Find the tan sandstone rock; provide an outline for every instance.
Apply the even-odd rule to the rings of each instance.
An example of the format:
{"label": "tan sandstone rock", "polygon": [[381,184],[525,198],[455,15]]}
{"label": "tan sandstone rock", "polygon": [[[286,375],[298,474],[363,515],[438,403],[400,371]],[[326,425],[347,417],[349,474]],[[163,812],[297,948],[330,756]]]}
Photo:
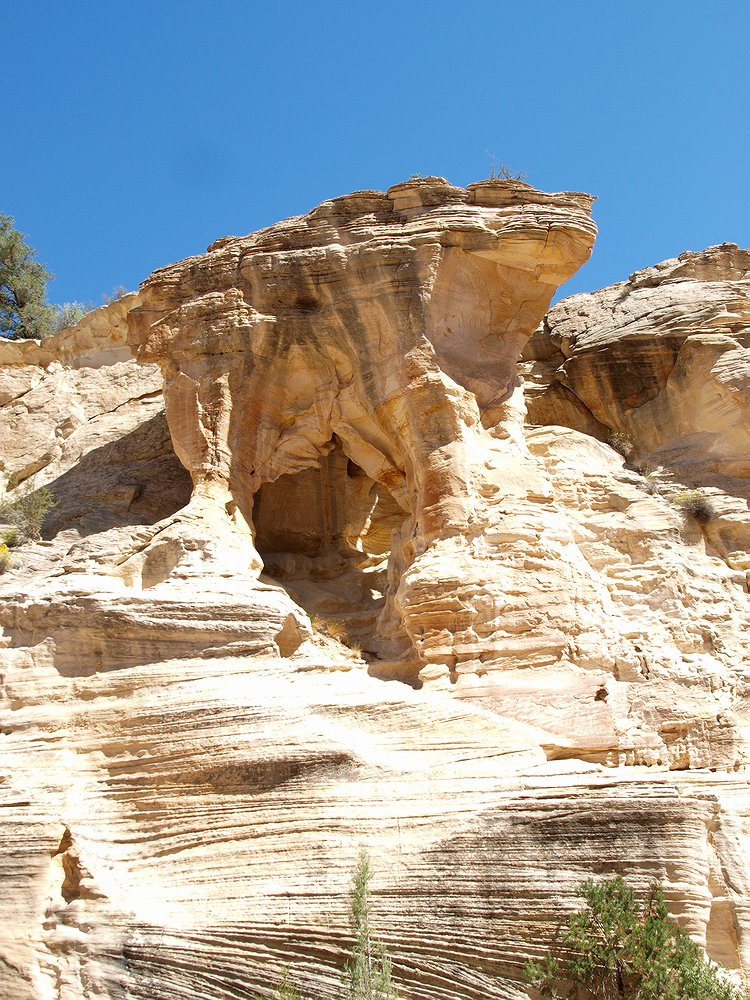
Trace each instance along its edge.
{"label": "tan sandstone rock", "polygon": [[[522,442],[520,409],[513,395],[516,357],[556,289],[589,256],[594,234],[588,195],[546,195],[518,182],[483,182],[463,190],[437,178],[398,185],[387,193],[361,192],[327,202],[308,214],[247,237],[217,241],[207,254],[156,272],[142,287],[142,304],[130,314],[131,340],[139,360],[163,366],[168,418],[176,452],[192,474],[195,491],[240,530],[253,531],[254,505],[266,510],[278,477],[303,476],[298,487],[287,481],[283,491],[305,512],[318,506],[316,536],[303,541],[290,505],[274,505],[274,535],[261,522],[260,551],[298,587],[300,575],[326,580],[319,603],[308,593],[311,611],[330,606],[331,577],[347,576],[345,590],[362,585],[380,594],[378,628],[351,626],[381,659],[412,660],[412,678],[426,664],[426,677],[455,677],[458,663],[481,669],[479,656],[548,663],[558,658],[570,612],[541,600],[539,614],[551,615],[551,627],[516,643],[504,631],[493,647],[498,601],[507,608],[506,620],[528,611],[522,557],[498,545],[498,521],[539,516],[548,489]],[[397,529],[389,563],[372,574],[371,527],[385,517]],[[278,558],[279,551],[317,560],[300,574],[301,559]],[[507,533],[526,548],[511,522]],[[347,458],[346,470],[330,453]],[[259,566],[248,543],[250,564]]]}
{"label": "tan sandstone rock", "polygon": [[[747,783],[748,604],[741,464],[712,466],[668,406],[659,412],[660,441],[682,440],[657,488],[603,441],[609,429],[632,432],[634,388],[616,374],[630,363],[650,386],[666,376],[659,336],[614,323],[587,354],[592,303],[559,302],[532,340],[518,377],[517,360],[557,288],[589,255],[594,235],[588,195],[541,193],[522,183],[493,181],[461,188],[432,178],[338,198],[254,235],[221,239],[204,254],[155,272],[124,306],[108,307],[52,342],[0,345],[0,455],[12,497],[45,483],[61,496],[40,542],[18,549],[0,584],[3,689],[2,828],[5,919],[0,924],[0,994],[28,1000],[235,998],[263,989],[288,965],[305,990],[333,997],[346,951],[349,882],[360,844],[371,853],[376,924],[395,961],[399,992],[414,1000],[523,998],[523,962],[543,953],[586,877],[620,870],[639,889],[661,878],[672,910],[712,956],[734,970],[750,968],[750,796]],[[740,251],[725,248],[641,273],[628,296],[669,292],[668,341],[678,353],[677,327],[708,340],[699,315],[738,315],[745,272]],[[708,474],[718,513],[708,525],[686,519],[669,497]],[[573,397],[562,369],[580,344],[580,397]],[[726,387],[740,378],[729,347],[716,380]],[[709,311],[696,304],[698,278],[715,294]],[[623,292],[601,292],[614,316]],[[593,353],[606,362],[598,379],[590,372]]]}
{"label": "tan sandstone rock", "polygon": [[[545,423],[558,421],[587,431],[594,423],[630,438],[640,453],[656,461],[746,479],[750,470],[747,433],[750,332],[750,251],[726,244],[697,253],[690,252],[629,276],[628,281],[590,294],[578,294],[555,305],[530,343],[524,357],[546,364],[545,392],[531,394],[530,419]],[[564,419],[548,397],[549,392],[571,411],[580,405],[590,425]]]}

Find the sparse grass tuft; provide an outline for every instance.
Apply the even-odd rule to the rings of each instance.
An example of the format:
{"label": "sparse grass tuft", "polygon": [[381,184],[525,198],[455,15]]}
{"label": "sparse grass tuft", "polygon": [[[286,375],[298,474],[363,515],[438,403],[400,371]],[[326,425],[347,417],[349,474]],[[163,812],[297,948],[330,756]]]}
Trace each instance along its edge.
{"label": "sparse grass tuft", "polygon": [[314,613],[310,615],[310,620],[314,631],[319,634],[335,640],[346,646],[356,655],[362,656],[362,647],[360,643],[354,639],[350,638],[346,624],[338,619],[328,618]]}
{"label": "sparse grass tuft", "polygon": [[630,463],[634,471],[645,478],[647,478],[653,474],[658,467],[655,463],[647,459],[637,459]]}
{"label": "sparse grass tuft", "polygon": [[313,629],[320,634],[344,643],[348,635],[344,623],[336,619],[328,618],[314,614],[310,616]]}
{"label": "sparse grass tuft", "polygon": [[659,468],[657,464],[646,458],[640,458],[627,461],[632,470],[644,479],[643,487],[647,493],[654,495],[660,493],[660,485],[656,480],[655,474]]}

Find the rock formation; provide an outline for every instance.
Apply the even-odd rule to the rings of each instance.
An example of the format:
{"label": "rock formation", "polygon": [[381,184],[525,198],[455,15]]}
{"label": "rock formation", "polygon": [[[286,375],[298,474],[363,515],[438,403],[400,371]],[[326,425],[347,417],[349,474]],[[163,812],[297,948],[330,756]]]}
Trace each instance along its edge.
{"label": "rock formation", "polygon": [[555,305],[525,351],[527,359],[536,361],[547,373],[530,399],[529,417],[543,423],[556,422],[587,431],[604,427],[625,436],[656,463],[746,480],[750,467],[747,430],[748,394],[748,329],[750,325],[750,252],[728,243],[699,253],[689,253],[631,275],[628,281],[593,294],[576,295]]}
{"label": "rock formation", "polygon": [[[544,635],[512,639],[498,622],[498,603],[513,635],[514,601],[525,618],[528,608],[523,558],[497,545],[501,521],[537,516],[548,492],[523,445],[519,409],[513,393],[517,355],[545,310],[556,287],[589,256],[594,236],[588,195],[544,195],[518,183],[472,185],[465,191],[441,181],[397,185],[387,193],[362,192],[325,203],[310,213],[246,238],[218,240],[207,254],[158,271],[143,284],[141,305],[130,314],[131,342],[140,361],[159,362],[164,373],[167,414],[176,452],[193,477],[194,501],[214,511],[214,522],[249,538],[254,507],[273,508],[274,532],[262,523],[257,543],[295,590],[309,578],[346,578],[338,590],[378,592],[362,628],[351,627],[382,658],[400,660],[400,671],[431,680],[514,660],[514,641],[523,662],[556,660],[568,612],[542,600],[538,614],[553,618]],[[505,564],[502,582],[495,587],[499,560]],[[313,608],[332,606],[326,592]],[[383,548],[392,551],[386,569]]]}
{"label": "rock formation", "polygon": [[717,960],[736,970],[750,967],[750,801],[746,774],[748,687],[747,335],[750,329],[748,253],[726,245],[639,272],[625,283],[548,307],[555,290],[587,259],[595,234],[588,195],[542,193],[516,181],[488,181],[461,189],[433,178],[338,198],[251,236],[221,239],[204,254],[155,272],[139,290],[44,343],[0,343],[0,456],[10,499],[46,484],[59,497],[40,542],[21,546],[0,583],[4,696],[2,869],[7,889],[0,943],[0,991],[20,999],[248,997],[288,965],[305,990],[333,997],[346,948],[348,882],[361,844],[372,858],[376,916],[405,998],[524,998],[523,963],[542,953],[586,876],[620,870],[637,886],[661,878],[674,913]]}

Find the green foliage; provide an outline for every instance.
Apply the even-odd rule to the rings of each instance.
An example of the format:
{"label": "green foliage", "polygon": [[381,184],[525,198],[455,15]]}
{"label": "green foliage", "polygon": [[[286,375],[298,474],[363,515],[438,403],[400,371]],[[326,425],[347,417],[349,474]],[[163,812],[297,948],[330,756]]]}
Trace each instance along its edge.
{"label": "green foliage", "polygon": [[10,551],[8,545],[4,543],[0,543],[0,575],[4,574],[9,569],[11,560]]}
{"label": "green foliage", "polygon": [[[43,338],[74,325],[94,307],[91,303],[73,302],[51,306],[46,299],[46,286],[53,276],[46,267],[35,259],[35,251],[26,243],[25,238],[14,226],[13,217],[0,214],[0,336],[9,339]],[[116,289],[113,295],[119,298],[121,293]]]}
{"label": "green foliage", "polygon": [[527,980],[543,998],[593,997],[598,1000],[742,1000],[743,994],[721,977],[715,966],[706,959],[702,950],[669,915],[661,886],[654,883],[643,903],[639,904],[633,891],[619,875],[601,882],[589,880],[580,887],[587,907],[572,915],[562,937],[564,958],[527,963]]}
{"label": "green foliage", "polygon": [[72,302],[59,305],[53,307],[53,328],[55,332],[68,328],[76,324],[89,312],[95,307],[92,303],[76,302]]}
{"label": "green foliage", "polygon": [[1,543],[9,549],[14,548],[21,544],[22,540],[19,530],[15,525],[11,526],[0,531],[0,537]]}
{"label": "green foliage", "polygon": [[0,336],[7,339],[42,338],[54,332],[54,310],[46,303],[46,284],[53,276],[43,265],[34,259],[35,251],[26,243],[22,234],[15,229],[12,217],[0,213]]}
{"label": "green foliage", "polygon": [[[354,938],[354,943],[345,969],[340,1000],[398,1000],[398,995],[391,981],[392,964],[382,943],[378,941],[372,926],[372,910],[369,893],[371,874],[370,862],[366,851],[361,849],[353,878],[350,899],[350,922]],[[303,1000],[303,995],[294,984],[287,968],[270,992],[254,993],[252,1000]],[[309,995],[306,1000],[316,1000]]]}
{"label": "green foliage", "polygon": [[679,507],[685,516],[691,517],[701,525],[708,524],[717,514],[713,503],[709,496],[699,490],[690,490],[674,494],[671,499],[675,505]]}
{"label": "green foliage", "polygon": [[350,919],[354,940],[354,944],[349,961],[346,966],[344,983],[346,997],[350,1000],[392,1000],[398,996],[391,980],[392,963],[383,945],[377,940],[372,925],[372,911],[369,893],[371,874],[369,858],[365,850],[361,850],[353,880],[350,902]]}
{"label": "green foliage", "polygon": [[36,540],[41,537],[41,530],[46,516],[57,503],[57,499],[54,493],[47,487],[42,487],[34,491],[26,493],[12,501],[6,500],[0,503],[0,519],[11,525],[11,529],[5,529],[4,534],[12,533],[15,528],[14,544],[31,539]]}

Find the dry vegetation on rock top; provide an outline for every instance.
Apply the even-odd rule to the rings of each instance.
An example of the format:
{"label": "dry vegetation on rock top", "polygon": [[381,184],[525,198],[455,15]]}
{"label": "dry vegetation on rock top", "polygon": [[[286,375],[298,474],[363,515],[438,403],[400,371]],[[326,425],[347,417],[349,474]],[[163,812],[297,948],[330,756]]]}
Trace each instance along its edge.
{"label": "dry vegetation on rock top", "polygon": [[[10,493],[48,487],[58,496],[39,541],[17,547],[1,580],[5,919],[0,932],[0,992],[20,999],[247,997],[290,965],[303,989],[333,997],[347,952],[348,881],[361,845],[372,859],[374,904],[401,994],[414,1000],[521,998],[525,960],[540,956],[587,876],[621,870],[637,888],[660,878],[671,909],[712,957],[734,970],[750,966],[748,733],[748,489],[748,252],[721,246],[640,272],[625,283],[548,306],[555,289],[587,259],[594,240],[589,195],[541,193],[518,181],[488,181],[463,189],[431,177],[338,198],[253,235],[220,239],[207,253],[156,271],[135,295],[102,308],[44,343],[0,343],[0,457]],[[687,517],[678,497],[692,491],[710,501],[710,518]],[[625,457],[606,443],[614,433],[633,441]]]}

